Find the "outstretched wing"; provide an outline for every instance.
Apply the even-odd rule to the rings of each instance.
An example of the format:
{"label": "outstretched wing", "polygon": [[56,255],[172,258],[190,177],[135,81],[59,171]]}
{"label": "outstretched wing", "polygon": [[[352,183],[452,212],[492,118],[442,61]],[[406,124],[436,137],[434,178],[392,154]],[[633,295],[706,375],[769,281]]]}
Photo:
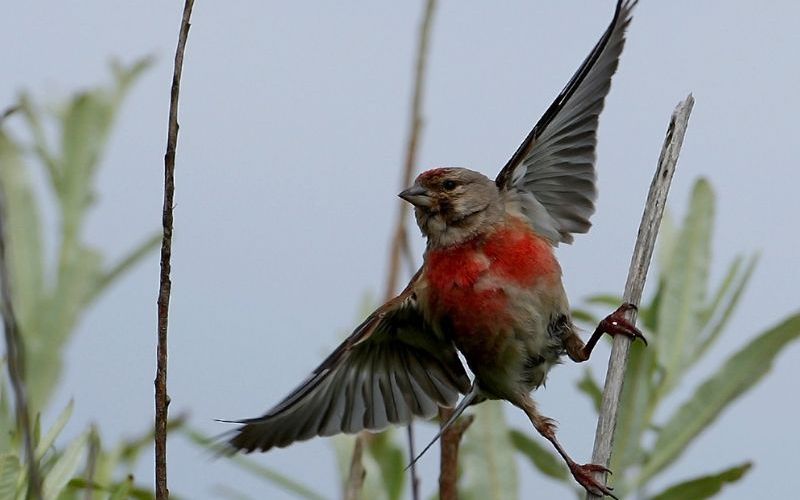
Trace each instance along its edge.
{"label": "outstretched wing", "polygon": [[590,227],[596,195],[594,163],[598,120],[624,45],[624,35],[636,0],[619,0],[611,24],[577,71],[496,178],[497,188],[508,191],[510,196],[520,202],[523,212],[535,230],[556,244],[560,242],[572,243],[572,233],[586,233]]}
{"label": "outstretched wing", "polygon": [[243,425],[228,442],[231,450],[264,451],[314,437],[369,430],[378,431],[390,424],[406,424],[415,416],[429,418],[435,415],[439,406],[454,406],[461,394],[469,391],[470,383],[452,342],[437,338],[423,319],[417,307],[414,285],[419,276],[418,272],[406,290],[374,312],[298,387],[281,402],[261,417],[237,421]]}

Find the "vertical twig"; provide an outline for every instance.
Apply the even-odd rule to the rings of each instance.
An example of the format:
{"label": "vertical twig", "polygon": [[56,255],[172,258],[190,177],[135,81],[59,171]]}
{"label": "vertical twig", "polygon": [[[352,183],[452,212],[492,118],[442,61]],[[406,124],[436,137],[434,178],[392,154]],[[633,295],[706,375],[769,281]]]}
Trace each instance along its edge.
{"label": "vertical twig", "polygon": [[[474,415],[468,415],[460,418],[448,429],[441,435],[440,453],[439,500],[458,500],[458,490],[457,486],[458,476],[458,457],[461,439],[466,431],[472,423],[474,419]],[[454,411],[449,408],[440,408],[439,415],[442,425],[450,419]]]}
{"label": "vertical twig", "polygon": [[1,307],[4,327],[9,377],[14,395],[17,423],[22,432],[28,471],[28,481],[27,498],[42,499],[41,480],[35,455],[25,383],[25,354],[23,338],[20,332],[15,313],[13,301],[12,285],[6,249],[6,243],[9,232],[7,226],[8,219],[5,210],[5,186],[0,185],[0,293],[2,297]]}
{"label": "vertical twig", "polygon": [[[424,88],[427,66],[430,36],[436,4],[436,0],[427,0],[418,33],[413,89],[405,158],[401,186],[403,190],[410,185],[416,168],[416,159],[420,135],[423,124],[422,110],[424,94]],[[415,272],[414,259],[411,250],[407,226],[407,205],[400,201],[397,214],[395,235],[391,247],[389,276],[387,280],[386,297],[388,301],[396,291],[400,265],[401,255],[404,255],[409,265],[409,272]],[[420,496],[419,485],[419,478],[417,473],[416,464],[412,461],[409,471],[412,499],[419,500]],[[407,428],[407,438],[410,460],[415,457],[413,422],[410,422]]]}
{"label": "vertical twig", "polygon": [[[430,35],[436,4],[436,0],[427,0],[421,24],[419,28],[414,75],[414,83],[409,121],[409,126],[401,185],[403,189],[410,185],[415,171],[419,138],[423,124],[422,107],[424,95],[424,87],[427,65]],[[413,262],[408,241],[407,222],[407,206],[406,202],[399,202],[394,234],[390,248],[389,267],[385,295],[389,300],[396,292],[402,254],[407,253],[406,257]],[[411,273],[417,270],[411,268]]]}
{"label": "vertical twig", "polygon": [[171,285],[170,275],[173,220],[175,155],[178,132],[178,104],[184,53],[190,25],[190,19],[194,0],[185,0],[175,57],[169,110],[167,146],[164,159],[165,171],[164,197],[162,218],[163,234],[161,253],[161,265],[158,301],[158,329],[157,366],[155,382],[155,475],[156,499],[161,500],[168,499],[166,448],[169,398],[167,391],[167,339],[169,304]]}
{"label": "vertical twig", "polygon": [[[437,0],[427,0],[421,23],[419,28],[414,73],[414,80],[408,133],[401,185],[404,188],[411,184],[415,169],[419,138],[423,124],[422,107],[431,28]],[[407,206],[401,202],[398,209],[394,232],[390,245],[390,254],[384,299],[389,300],[395,295],[400,272],[402,258],[406,259],[411,272],[415,271],[410,247],[406,222]],[[362,458],[368,435],[362,432],[357,437],[354,447],[350,470],[345,488],[345,496],[348,500],[358,498],[363,485],[364,473]],[[413,461],[409,470],[412,496],[413,500],[420,500],[419,481],[415,465]],[[413,424],[410,423],[407,429],[409,452],[411,458],[415,457],[413,433]]]}
{"label": "vertical twig", "polygon": [[[623,297],[623,301],[637,305],[640,301],[672,178],[675,170],[694,100],[690,94],[685,100],[679,103],[672,115],[667,131],[657,169],[650,187],[633,254]],[[602,399],[596,432],[592,459],[592,463],[608,466],[613,445],[620,397],[629,354],[631,340],[619,335],[614,338]],[[636,311],[629,311],[626,318],[634,323],[636,315]],[[596,477],[605,481],[605,473],[597,473]],[[601,498],[587,492],[586,499]]]}
{"label": "vertical twig", "polygon": [[363,451],[366,444],[366,435],[362,432],[356,438],[352,455],[350,469],[343,496],[344,500],[359,500],[366,473],[362,462]]}
{"label": "vertical twig", "polygon": [[[419,500],[420,498],[419,494],[420,490],[420,481],[416,469],[416,464],[412,463],[409,468],[409,475],[411,486],[411,494],[413,500]],[[415,435],[413,422],[410,422],[406,428],[407,444],[411,461],[416,456],[415,445]]]}

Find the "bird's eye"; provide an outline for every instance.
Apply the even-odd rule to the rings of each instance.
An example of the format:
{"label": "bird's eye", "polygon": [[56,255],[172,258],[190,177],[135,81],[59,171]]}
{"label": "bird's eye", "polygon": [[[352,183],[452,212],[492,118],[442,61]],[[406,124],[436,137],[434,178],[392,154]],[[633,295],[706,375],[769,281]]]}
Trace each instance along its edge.
{"label": "bird's eye", "polygon": [[447,191],[452,191],[457,185],[457,183],[453,180],[447,179],[449,180],[445,180],[442,184],[442,187]]}

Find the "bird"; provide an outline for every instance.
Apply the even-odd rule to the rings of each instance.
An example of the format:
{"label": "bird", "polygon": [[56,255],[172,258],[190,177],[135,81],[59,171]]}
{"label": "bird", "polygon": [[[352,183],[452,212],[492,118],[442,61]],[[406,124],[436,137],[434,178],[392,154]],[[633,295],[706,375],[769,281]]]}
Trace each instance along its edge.
{"label": "bird", "polygon": [[[613,496],[612,488],[593,477],[596,471],[611,472],[599,464],[579,464],[569,456],[556,437],[555,421],[540,413],[530,393],[544,384],[549,371],[565,356],[576,362],[586,361],[602,334],[619,334],[647,342],[639,329],[625,319],[625,313],[636,306],[624,304],[601,321],[585,344],[573,322],[555,250],[560,243],[572,243],[575,234],[587,233],[597,196],[595,164],[598,121],[625,43],[625,33],[638,0],[618,0],[611,23],[579,68],[493,180],[476,171],[459,167],[441,167],[423,172],[398,196],[412,205],[416,222],[426,242],[423,264],[400,293],[370,314],[298,387],[261,417],[230,421],[240,425],[225,442],[231,452],[267,451],[319,436],[382,430],[390,425],[406,425],[415,417],[428,419],[437,414],[439,407],[456,408],[445,429],[469,406],[487,400],[505,400],[524,411],[537,431],[553,445],[579,484],[592,494]],[[470,380],[459,353],[474,376]]]}

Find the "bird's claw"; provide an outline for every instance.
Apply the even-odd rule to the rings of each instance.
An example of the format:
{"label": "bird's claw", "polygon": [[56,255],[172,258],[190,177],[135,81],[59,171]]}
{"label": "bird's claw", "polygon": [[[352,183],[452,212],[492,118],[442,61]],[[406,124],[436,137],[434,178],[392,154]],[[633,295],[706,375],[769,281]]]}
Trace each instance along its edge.
{"label": "bird's claw", "polygon": [[585,464],[581,465],[573,463],[568,465],[571,472],[576,481],[589,492],[595,495],[602,496],[610,496],[616,500],[620,500],[612,492],[613,488],[594,478],[594,473],[599,472],[610,474],[612,473],[607,467],[597,464]]}
{"label": "bird's claw", "polygon": [[616,309],[616,310],[601,321],[600,326],[603,331],[611,335],[623,334],[629,337],[634,341],[639,338],[646,346],[648,344],[647,340],[639,329],[625,318],[625,313],[632,310],[637,311],[639,307],[630,303],[624,303]]}

